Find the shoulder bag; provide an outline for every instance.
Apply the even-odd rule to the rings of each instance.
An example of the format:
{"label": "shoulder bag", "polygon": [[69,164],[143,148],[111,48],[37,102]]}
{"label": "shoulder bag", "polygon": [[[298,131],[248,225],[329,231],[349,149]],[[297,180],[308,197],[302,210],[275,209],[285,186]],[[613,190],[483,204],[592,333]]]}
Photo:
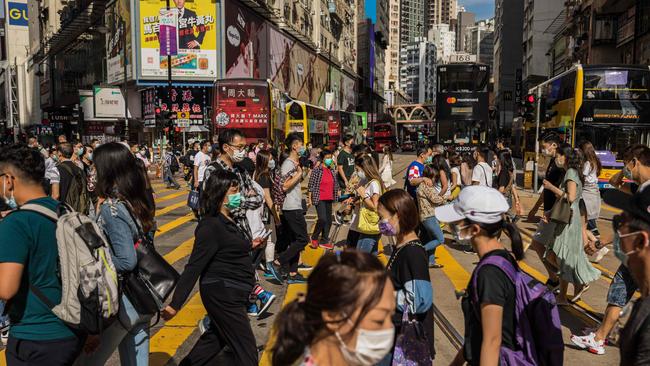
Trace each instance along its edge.
{"label": "shoulder bag", "polygon": [[566,193],[557,199],[551,210],[550,215],[550,220],[554,222],[564,224],[568,224],[571,222],[572,214],[571,205],[568,200]]}

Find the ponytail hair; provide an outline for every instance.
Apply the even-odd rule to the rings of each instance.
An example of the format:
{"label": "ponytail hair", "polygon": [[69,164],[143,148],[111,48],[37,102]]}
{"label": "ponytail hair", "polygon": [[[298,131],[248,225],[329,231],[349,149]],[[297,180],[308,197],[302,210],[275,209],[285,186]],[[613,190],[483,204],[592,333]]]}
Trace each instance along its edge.
{"label": "ponytail hair", "polygon": [[389,276],[383,266],[375,256],[357,251],[345,251],[323,255],[308,279],[306,295],[286,305],[278,315],[275,322],[276,341],[271,349],[271,363],[275,366],[291,365],[304,353],[304,349],[330,334],[325,320],[322,316],[323,312],[330,312],[341,316],[337,322],[347,322],[358,308],[359,316],[354,322],[351,332],[355,332],[361,321],[380,300]]}
{"label": "ponytail hair", "polygon": [[513,223],[508,219],[503,219],[502,221],[492,224],[479,223],[468,220],[470,223],[478,225],[485,232],[488,237],[493,238],[499,237],[502,232],[505,231],[511,242],[511,250],[516,260],[519,261],[524,258],[523,242],[519,230],[514,223]]}

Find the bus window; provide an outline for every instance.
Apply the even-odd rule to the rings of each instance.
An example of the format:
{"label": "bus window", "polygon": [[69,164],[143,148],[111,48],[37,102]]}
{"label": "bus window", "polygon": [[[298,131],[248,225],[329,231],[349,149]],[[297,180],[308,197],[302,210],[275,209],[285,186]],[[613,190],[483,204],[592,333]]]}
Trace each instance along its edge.
{"label": "bus window", "polygon": [[608,70],[586,69],[584,79],[584,98],[588,100],[650,100],[649,88],[649,73],[645,70],[622,70],[610,69]]}
{"label": "bus window", "polygon": [[303,109],[302,107],[299,103],[295,103],[290,106],[288,113],[289,112],[290,119],[299,120],[304,119]]}

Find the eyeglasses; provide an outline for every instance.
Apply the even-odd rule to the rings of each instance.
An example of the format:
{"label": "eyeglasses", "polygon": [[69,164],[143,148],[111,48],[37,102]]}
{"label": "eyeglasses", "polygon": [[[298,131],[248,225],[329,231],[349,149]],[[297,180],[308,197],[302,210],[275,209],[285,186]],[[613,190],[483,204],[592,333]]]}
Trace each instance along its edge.
{"label": "eyeglasses", "polygon": [[230,146],[239,150],[245,149],[246,147],[246,145],[239,145],[227,144]]}

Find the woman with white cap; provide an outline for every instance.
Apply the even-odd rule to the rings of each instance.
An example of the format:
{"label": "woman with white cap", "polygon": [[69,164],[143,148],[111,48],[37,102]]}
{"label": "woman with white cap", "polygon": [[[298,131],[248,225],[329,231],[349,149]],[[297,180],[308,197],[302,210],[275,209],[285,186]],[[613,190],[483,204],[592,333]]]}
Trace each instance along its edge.
{"label": "woman with white cap", "polygon": [[[497,365],[499,361],[501,346],[516,350],[516,320],[515,309],[517,292],[515,286],[506,273],[494,265],[481,266],[481,261],[493,256],[505,258],[518,271],[517,261],[523,258],[523,248],[520,234],[515,226],[504,218],[510,207],[503,195],[497,190],[484,186],[468,186],[462,190],[455,202],[435,209],[435,216],[442,222],[450,223],[457,241],[462,244],[471,245],[479,257],[478,272],[471,276],[477,280],[470,282],[467,289],[467,296],[463,297],[462,306],[465,319],[465,344],[457,355],[452,365],[461,365],[466,362],[471,365]],[[512,250],[512,255],[499,240],[500,235],[505,230],[510,238]],[[470,299],[478,299],[476,303]]]}

